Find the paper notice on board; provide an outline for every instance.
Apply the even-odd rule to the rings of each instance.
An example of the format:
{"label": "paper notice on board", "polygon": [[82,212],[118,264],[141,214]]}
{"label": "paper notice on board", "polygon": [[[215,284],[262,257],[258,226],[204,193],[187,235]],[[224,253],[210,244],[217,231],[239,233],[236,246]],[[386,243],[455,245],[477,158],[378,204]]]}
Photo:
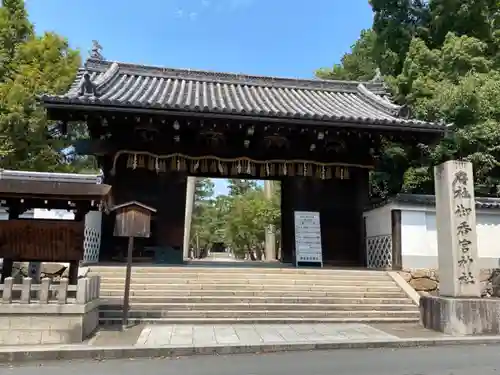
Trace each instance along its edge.
{"label": "paper notice on board", "polygon": [[317,262],[322,263],[322,250],[321,239],[320,216],[319,212],[295,211],[295,238],[296,258],[296,262]]}

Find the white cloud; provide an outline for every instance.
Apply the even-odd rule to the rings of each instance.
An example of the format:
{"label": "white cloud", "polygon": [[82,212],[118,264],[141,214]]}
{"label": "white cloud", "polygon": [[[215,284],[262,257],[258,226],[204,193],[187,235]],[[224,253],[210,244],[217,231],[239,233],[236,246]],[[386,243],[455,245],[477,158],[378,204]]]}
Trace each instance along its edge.
{"label": "white cloud", "polygon": [[197,19],[198,15],[198,13],[196,12],[190,12],[189,15],[189,19],[194,21],[195,20]]}
{"label": "white cloud", "polygon": [[182,18],[184,15],[184,10],[182,9],[177,9],[175,13],[175,16],[178,18]]}
{"label": "white cloud", "polygon": [[209,0],[202,0],[201,3],[202,6],[205,7],[209,7],[211,4]]}

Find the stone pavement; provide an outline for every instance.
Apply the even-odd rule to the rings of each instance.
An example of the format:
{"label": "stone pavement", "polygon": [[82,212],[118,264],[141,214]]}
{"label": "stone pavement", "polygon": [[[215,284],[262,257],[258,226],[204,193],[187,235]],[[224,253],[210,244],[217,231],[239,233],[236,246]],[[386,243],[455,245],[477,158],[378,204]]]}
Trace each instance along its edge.
{"label": "stone pavement", "polygon": [[277,344],[293,344],[334,342],[396,340],[403,338],[415,337],[422,338],[447,337],[442,334],[426,330],[416,324],[387,324],[373,325],[349,323],[329,324],[218,324],[214,325],[204,324],[191,325],[187,324],[177,325],[153,325],[135,326],[124,332],[104,328],[88,343],[94,346],[121,345],[133,345],[137,347],[172,347],[183,346],[208,347],[221,345],[234,346]]}
{"label": "stone pavement", "polygon": [[41,362],[50,360],[107,359],[171,358],[195,355],[215,355],[263,353],[290,351],[332,350],[336,349],[393,348],[429,346],[499,344],[500,336],[459,337],[449,336],[429,331],[416,324],[345,324],[278,324],[188,325],[139,325],[123,331],[110,327],[102,327],[93,338],[82,344],[64,345],[12,346],[0,346],[0,364],[10,363]]}
{"label": "stone pavement", "polygon": [[388,340],[397,339],[397,337],[363,324],[261,324],[257,325],[247,324],[234,324],[230,325],[177,325],[149,326],[143,329],[136,343],[137,346],[143,345],[148,346],[176,346],[183,345],[204,346],[227,345],[289,344],[323,342],[345,340],[370,340],[381,339]]}

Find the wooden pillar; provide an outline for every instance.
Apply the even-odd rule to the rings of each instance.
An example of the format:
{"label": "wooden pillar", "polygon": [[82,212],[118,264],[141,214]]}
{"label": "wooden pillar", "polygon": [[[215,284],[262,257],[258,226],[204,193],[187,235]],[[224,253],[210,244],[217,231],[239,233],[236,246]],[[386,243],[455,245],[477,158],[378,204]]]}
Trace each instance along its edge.
{"label": "wooden pillar", "polygon": [[311,211],[310,202],[311,196],[308,194],[309,178],[305,177],[284,177],[281,184],[282,188],[281,198],[282,202],[281,206],[282,216],[282,250],[283,262],[288,263],[295,263],[295,232],[294,211]]}
{"label": "wooden pillar", "polygon": [[358,169],[356,172],[357,205],[357,220],[359,224],[359,233],[358,252],[358,256],[359,266],[367,267],[366,239],[366,226],[365,221],[363,215],[364,211],[368,204],[369,200],[369,171],[365,169]]}
{"label": "wooden pillar", "polygon": [[[265,257],[266,261],[274,261],[276,258],[276,242],[275,229],[273,224],[266,226],[265,231]],[[264,192],[266,200],[272,200],[273,196],[273,181],[265,180],[264,183]]]}
{"label": "wooden pillar", "polygon": [[[3,283],[5,279],[5,278],[13,276],[12,275],[14,260],[15,259],[9,258],[4,258],[3,261],[1,280],[1,283]],[[20,204],[13,204],[9,206],[8,211],[8,220],[14,220],[19,219],[19,217],[22,213],[23,211]]]}
{"label": "wooden pillar", "polygon": [[183,258],[185,259],[189,258],[190,254],[189,255],[191,229],[192,219],[194,204],[195,195],[196,179],[195,177],[187,177],[186,196],[185,214],[184,223],[183,249]]}
{"label": "wooden pillar", "polygon": [[401,220],[401,210],[397,209],[393,209],[391,212],[392,251],[392,270],[402,270],[402,243]]}
{"label": "wooden pillar", "polygon": [[293,210],[292,201],[293,197],[292,184],[293,179],[289,177],[282,178],[281,187],[281,261],[284,263],[293,263],[293,238],[294,234],[293,213],[292,208]]}

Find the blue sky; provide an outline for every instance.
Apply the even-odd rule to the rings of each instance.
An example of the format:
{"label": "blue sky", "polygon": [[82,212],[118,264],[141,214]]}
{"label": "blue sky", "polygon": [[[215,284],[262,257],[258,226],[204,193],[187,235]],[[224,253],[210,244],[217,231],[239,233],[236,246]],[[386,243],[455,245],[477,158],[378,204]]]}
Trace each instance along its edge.
{"label": "blue sky", "polygon": [[[307,78],[313,77],[315,69],[337,63],[358,37],[361,30],[371,26],[372,13],[367,0],[152,0],[26,0],[30,18],[35,24],[37,32],[54,31],[68,38],[72,47],[80,49],[83,57],[87,56],[93,39],[98,40],[103,47],[103,55],[108,59],[143,64],[265,75]],[[217,193],[223,193],[227,190],[223,181],[215,180]]]}

